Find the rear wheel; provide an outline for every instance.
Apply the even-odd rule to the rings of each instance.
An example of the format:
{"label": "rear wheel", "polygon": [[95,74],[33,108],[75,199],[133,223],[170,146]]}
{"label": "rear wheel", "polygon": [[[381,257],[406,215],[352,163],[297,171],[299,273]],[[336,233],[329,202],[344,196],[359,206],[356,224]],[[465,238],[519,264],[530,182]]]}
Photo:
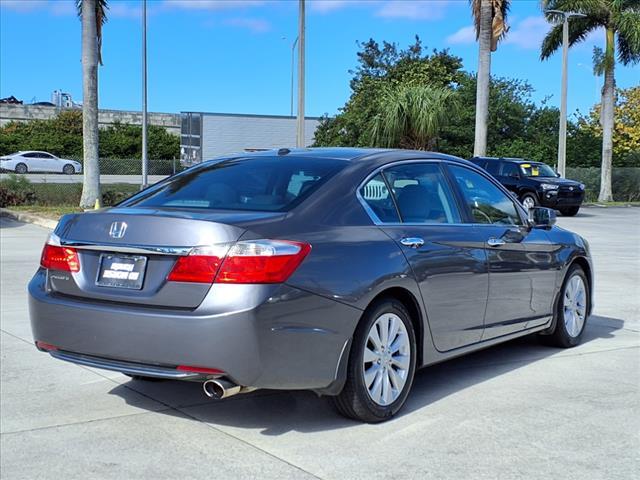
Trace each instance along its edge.
{"label": "rear wheel", "polygon": [[580,342],[587,322],[590,297],[590,293],[587,278],[582,268],[578,265],[573,264],[570,268],[564,281],[556,311],[555,325],[553,331],[547,336],[542,336],[543,341],[557,347],[568,348],[578,345]]}
{"label": "rear wheel", "polygon": [[23,163],[18,163],[15,167],[15,172],[18,174],[26,174],[28,171],[27,165]]}
{"label": "rear wheel", "polygon": [[560,212],[565,216],[575,216],[578,212],[580,208],[580,206],[576,206],[574,207],[567,207],[560,209]]}
{"label": "rear wheel", "polygon": [[356,330],[350,354],[345,386],[340,394],[332,399],[338,411],[344,416],[366,422],[377,423],[388,419],[398,412],[405,402],[412,384],[416,365],[416,340],[410,316],[403,304],[393,299],[385,299],[378,302],[368,309]]}
{"label": "rear wheel", "polygon": [[63,168],[63,173],[69,175],[73,174],[75,173],[75,169],[73,165],[69,164],[66,164]]}
{"label": "rear wheel", "polygon": [[520,200],[523,206],[528,210],[538,205],[538,201],[536,195],[533,193],[525,193],[521,198]]}

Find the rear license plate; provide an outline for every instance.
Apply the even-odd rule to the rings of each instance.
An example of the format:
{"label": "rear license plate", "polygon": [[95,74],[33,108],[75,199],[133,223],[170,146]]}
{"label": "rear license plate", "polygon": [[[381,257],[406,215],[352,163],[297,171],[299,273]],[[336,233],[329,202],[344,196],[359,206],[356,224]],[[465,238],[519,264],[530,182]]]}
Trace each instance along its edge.
{"label": "rear license plate", "polygon": [[142,289],[147,260],[146,256],[127,256],[111,254],[102,254],[100,257],[100,265],[96,284],[100,286],[133,289]]}

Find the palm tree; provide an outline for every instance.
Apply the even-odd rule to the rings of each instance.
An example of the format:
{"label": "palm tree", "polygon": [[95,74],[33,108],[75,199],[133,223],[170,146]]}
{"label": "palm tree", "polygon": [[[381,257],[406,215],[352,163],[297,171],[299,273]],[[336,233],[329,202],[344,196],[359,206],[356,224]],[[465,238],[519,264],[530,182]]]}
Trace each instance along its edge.
{"label": "palm tree", "polygon": [[425,85],[405,85],[389,91],[384,95],[381,101],[378,114],[375,118],[372,131],[372,140],[374,145],[382,147],[396,147],[423,150],[434,150],[440,131],[457,108],[454,92],[450,89]]}
{"label": "palm tree", "polygon": [[[611,173],[613,146],[614,111],[615,103],[615,78],[614,73],[617,47],[617,58],[624,66],[640,62],[640,0],[543,0],[543,8],[564,11],[571,11],[584,14],[586,17],[572,19],[569,25],[569,45],[571,46],[585,39],[590,32],[600,28],[605,28],[605,50],[594,49],[594,69],[597,74],[604,74],[604,85],[602,91],[601,123],[603,132],[602,151],[601,183],[598,201],[612,201]],[[562,24],[553,27],[544,38],[541,49],[541,59],[546,59],[562,46]],[[547,18],[551,20],[555,18],[555,14],[547,14]]]}
{"label": "palm tree", "polygon": [[102,27],[106,21],[107,0],[77,0],[77,11],[82,23],[82,57],[83,79],[83,151],[84,163],[83,168],[84,180],[80,206],[84,208],[92,208],[100,197],[100,178],[98,158],[98,148],[99,144],[98,131],[98,64],[102,65],[101,51],[102,39]]}
{"label": "palm tree", "polygon": [[475,25],[476,37],[479,43],[479,53],[476,107],[474,156],[482,156],[486,155],[487,144],[488,112],[490,85],[490,73],[491,53],[497,49],[498,42],[505,36],[508,30],[506,19],[509,8],[509,0],[470,0]]}

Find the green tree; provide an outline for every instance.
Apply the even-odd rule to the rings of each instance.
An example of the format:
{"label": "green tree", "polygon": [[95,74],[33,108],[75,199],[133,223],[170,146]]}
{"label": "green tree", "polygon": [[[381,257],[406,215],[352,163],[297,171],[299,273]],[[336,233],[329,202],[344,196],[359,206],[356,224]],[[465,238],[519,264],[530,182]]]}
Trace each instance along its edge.
{"label": "green tree", "polygon": [[442,128],[455,113],[456,108],[453,90],[442,87],[436,87],[428,85],[413,85],[409,84],[397,87],[387,92],[380,101],[379,112],[373,123],[372,138],[374,146],[387,147],[396,147],[423,150],[435,150],[437,140]]}
{"label": "green tree", "polygon": [[84,165],[83,172],[84,176],[83,189],[80,206],[84,208],[92,207],[100,197],[100,175],[98,159],[99,144],[98,121],[98,64],[102,65],[101,49],[102,43],[102,27],[107,20],[106,12],[108,8],[106,0],[77,0],[77,9],[82,25],[82,58],[83,80],[83,145]]}
{"label": "green tree", "polygon": [[482,156],[486,154],[489,116],[490,76],[491,53],[496,51],[498,43],[506,34],[508,30],[506,20],[509,8],[509,0],[470,0],[477,39],[479,46],[475,119],[474,156]]}
{"label": "green tree", "polygon": [[417,36],[416,41],[406,49],[402,50],[394,43],[385,42],[381,45],[372,39],[360,45],[357,68],[351,71],[353,78],[350,84],[352,91],[351,96],[338,115],[332,118],[325,115],[315,133],[315,146],[372,146],[373,142],[372,134],[373,126],[381,111],[382,105],[389,93],[403,86],[413,86],[450,87],[455,84],[464,76],[460,70],[462,64],[460,58],[450,55],[447,50],[426,52]]}
{"label": "green tree", "polygon": [[[585,17],[572,19],[569,25],[569,46],[573,45],[585,39],[589,33],[597,29],[605,28],[605,50],[596,49],[594,53],[595,67],[596,72],[604,75],[604,83],[602,91],[602,154],[600,192],[598,199],[604,201],[612,201],[612,170],[615,94],[615,77],[616,49],[618,61],[625,65],[635,64],[640,61],[640,0],[542,0],[543,8],[564,11],[573,11],[584,14]],[[546,35],[541,48],[541,58],[546,59],[562,46],[562,24],[556,24]],[[547,19],[555,20],[557,15],[547,13]]]}

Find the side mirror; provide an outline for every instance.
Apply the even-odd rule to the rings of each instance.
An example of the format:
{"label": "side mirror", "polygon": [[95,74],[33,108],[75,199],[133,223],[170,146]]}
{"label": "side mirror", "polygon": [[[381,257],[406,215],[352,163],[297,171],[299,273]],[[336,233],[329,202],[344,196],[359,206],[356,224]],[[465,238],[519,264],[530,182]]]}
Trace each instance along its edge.
{"label": "side mirror", "polygon": [[556,177],[561,177],[561,176],[559,172],[556,172]]}
{"label": "side mirror", "polygon": [[530,225],[536,228],[551,228],[556,222],[556,215],[555,210],[547,208],[541,207],[534,207],[529,210],[529,221]]}

